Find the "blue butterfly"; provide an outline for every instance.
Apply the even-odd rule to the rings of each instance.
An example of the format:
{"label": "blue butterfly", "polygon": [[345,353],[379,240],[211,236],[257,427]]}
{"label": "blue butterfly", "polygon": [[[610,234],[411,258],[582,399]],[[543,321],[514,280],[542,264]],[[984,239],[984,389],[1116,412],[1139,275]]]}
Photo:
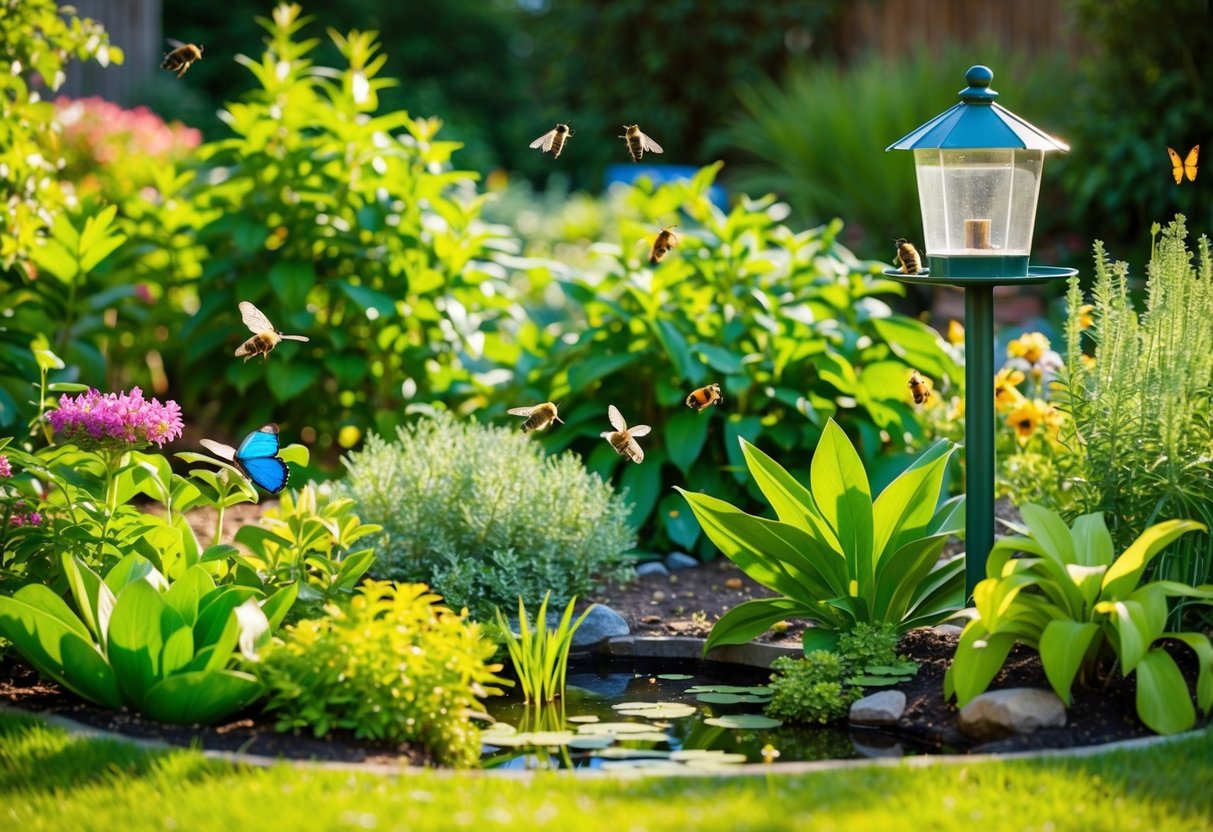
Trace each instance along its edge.
{"label": "blue butterfly", "polygon": [[285,487],[289,478],[289,469],[285,462],[277,456],[280,446],[278,425],[270,423],[249,434],[236,450],[230,446],[207,439],[200,440],[202,445],[219,457],[231,462],[253,483],[271,494],[277,494]]}

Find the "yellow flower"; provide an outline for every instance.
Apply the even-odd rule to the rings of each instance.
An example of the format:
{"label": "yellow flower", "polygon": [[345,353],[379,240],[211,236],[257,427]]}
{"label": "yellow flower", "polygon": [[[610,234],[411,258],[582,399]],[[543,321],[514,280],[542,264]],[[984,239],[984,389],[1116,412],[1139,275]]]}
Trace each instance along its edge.
{"label": "yellow flower", "polygon": [[954,346],[963,346],[965,337],[965,327],[958,321],[954,319],[949,321],[947,333],[947,340]]}
{"label": "yellow flower", "polygon": [[1023,398],[1017,386],[1025,380],[1024,373],[1016,369],[1004,367],[995,376],[995,402],[997,411],[1002,411],[1013,407],[1019,403]]}
{"label": "yellow flower", "polygon": [[1017,439],[1021,445],[1026,444],[1036,430],[1045,419],[1049,406],[1042,401],[1023,398],[1013,410],[1007,415],[1007,424],[1015,429]]}
{"label": "yellow flower", "polygon": [[1093,318],[1092,314],[1093,308],[1093,304],[1082,304],[1078,310],[1078,325],[1080,330],[1085,330],[1093,325]]}
{"label": "yellow flower", "polygon": [[1089,372],[1094,370],[1096,366],[1096,361],[1094,357],[1083,354],[1080,357],[1084,368]]}
{"label": "yellow flower", "polygon": [[1050,348],[1050,341],[1040,332],[1026,333],[1008,345],[1008,357],[1023,357],[1029,364],[1036,364]]}
{"label": "yellow flower", "polygon": [[958,421],[964,418],[965,414],[965,399],[958,397],[951,399],[951,406],[947,414],[948,421]]}
{"label": "yellow flower", "polygon": [[[1051,405],[1045,405],[1044,416],[1044,421],[1047,428],[1050,441],[1057,445],[1059,439],[1060,430],[1064,421],[1065,417],[1063,413],[1055,407]],[[1038,400],[1035,401],[1038,406],[1046,404]]]}

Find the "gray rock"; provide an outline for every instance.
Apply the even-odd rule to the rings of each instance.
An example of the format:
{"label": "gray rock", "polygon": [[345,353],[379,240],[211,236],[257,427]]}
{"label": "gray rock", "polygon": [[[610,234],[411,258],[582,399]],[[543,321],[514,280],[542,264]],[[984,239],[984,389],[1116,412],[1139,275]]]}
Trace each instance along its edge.
{"label": "gray rock", "polygon": [[942,635],[955,635],[959,637],[963,630],[963,627],[955,624],[948,623],[944,623],[935,626],[932,628],[935,633]]}
{"label": "gray rock", "polygon": [[959,727],[968,736],[979,741],[999,739],[1010,735],[1028,733],[1040,728],[1061,727],[1067,723],[1064,704],[1052,691],[1028,688],[1012,688],[985,692],[978,696],[961,709],[959,716]]}
{"label": "gray rock", "polygon": [[[572,643],[574,648],[583,647],[596,644],[606,639],[630,634],[630,629],[626,620],[617,612],[605,605],[598,604],[590,612],[574,635]],[[549,626],[555,626],[559,621],[559,616],[549,615]]]}
{"label": "gray rock", "polygon": [[669,571],[664,563],[656,561],[652,561],[639,564],[635,568],[636,577],[643,577],[651,575],[664,576],[669,576]]}
{"label": "gray rock", "polygon": [[665,566],[671,571],[676,571],[698,567],[700,561],[683,552],[673,552],[665,558]]}
{"label": "gray rock", "polygon": [[906,708],[906,697],[903,692],[895,690],[885,690],[867,696],[853,703],[850,709],[849,719],[851,723],[862,725],[881,726],[896,725]]}

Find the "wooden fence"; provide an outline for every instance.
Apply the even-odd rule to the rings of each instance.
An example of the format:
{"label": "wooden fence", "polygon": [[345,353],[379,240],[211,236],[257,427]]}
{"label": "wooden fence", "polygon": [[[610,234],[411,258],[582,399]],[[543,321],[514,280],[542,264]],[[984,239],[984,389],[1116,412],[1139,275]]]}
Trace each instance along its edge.
{"label": "wooden fence", "polygon": [[83,64],[74,61],[67,73],[67,81],[58,93],[70,97],[99,96],[121,104],[130,104],[136,93],[156,72],[167,48],[162,33],[162,0],[71,0],[79,15],[97,20],[105,26],[110,36],[110,42],[123,50],[125,59],[122,66],[101,67],[94,62]]}

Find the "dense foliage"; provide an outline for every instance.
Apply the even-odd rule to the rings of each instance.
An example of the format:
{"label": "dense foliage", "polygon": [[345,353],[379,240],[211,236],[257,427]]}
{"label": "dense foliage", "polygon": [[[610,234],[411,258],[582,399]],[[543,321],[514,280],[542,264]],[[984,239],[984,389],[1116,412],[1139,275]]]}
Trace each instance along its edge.
{"label": "dense foliage", "polygon": [[1069,528],[1057,514],[1030,503],[1021,508],[1027,535],[998,539],[987,561],[987,577],[974,588],[975,609],[959,640],[956,656],[945,677],[945,693],[963,705],[986,689],[1016,643],[1038,650],[1047,677],[1056,694],[1069,704],[1074,683],[1092,685],[1112,672],[1137,676],[1137,713],[1144,723],[1159,734],[1189,730],[1197,720],[1185,678],[1161,639],[1184,644],[1195,653],[1199,667],[1195,698],[1202,715],[1213,709],[1213,645],[1206,634],[1194,632],[1165,633],[1168,598],[1185,597],[1213,601],[1213,583],[1197,587],[1180,582],[1144,579],[1151,561],[1167,545],[1184,534],[1206,528],[1191,520],[1170,520],[1150,526],[1118,555],[1101,513],[1082,515]]}
{"label": "dense foliage", "polygon": [[780,594],[776,597],[751,600],[732,608],[716,622],[705,647],[748,642],[779,620],[802,617],[815,623],[803,636],[805,651],[836,646],[840,636],[860,624],[891,624],[898,633],[944,620],[961,608],[963,601],[963,557],[939,560],[948,535],[963,530],[963,497],[938,504],[946,465],[956,445],[941,439],[911,464],[873,501],[867,475],[859,456],[838,425],[830,419],[812,459],[808,489],[770,458],[741,438],[742,451],[752,476],[780,519],[772,520],[747,514],[724,501],[703,493],[681,492],[711,541],[753,579]]}
{"label": "dense foliage", "polygon": [[536,605],[550,589],[554,603],[562,604],[593,589],[600,577],[621,577],[630,571],[622,554],[634,544],[625,501],[570,453],[548,456],[521,431],[460,421],[445,413],[399,430],[393,443],[376,436],[346,458],[345,492],[357,501],[360,517],[384,527],[382,533],[367,540],[378,552],[372,574],[395,579],[425,581],[456,607],[467,606],[490,617],[493,606],[512,607],[519,598]]}
{"label": "dense foliage", "polygon": [[328,605],[325,616],[288,626],[252,667],[268,690],[267,710],[278,715],[278,730],[310,729],[319,737],[338,729],[351,731],[355,737],[417,743],[445,765],[465,766],[474,763],[480,752],[480,738],[471,716],[482,711],[479,700],[497,692],[499,664],[490,664],[497,646],[483,635],[478,625],[452,612],[423,585],[366,581],[348,603]]}

